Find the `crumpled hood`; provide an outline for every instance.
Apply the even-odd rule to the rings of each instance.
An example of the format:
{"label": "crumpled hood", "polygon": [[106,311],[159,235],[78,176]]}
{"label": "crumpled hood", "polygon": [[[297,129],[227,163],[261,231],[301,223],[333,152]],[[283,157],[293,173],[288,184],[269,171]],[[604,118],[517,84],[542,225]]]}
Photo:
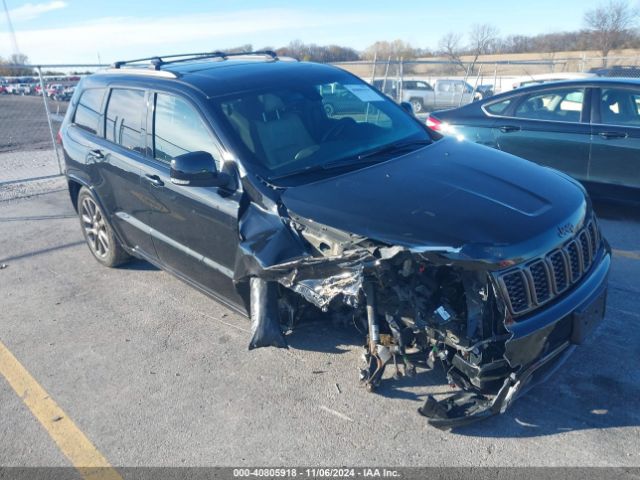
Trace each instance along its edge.
{"label": "crumpled hood", "polygon": [[[529,253],[536,242],[541,249],[561,240],[558,227],[569,223],[578,228],[586,215],[587,201],[581,187],[563,174],[508,154],[472,143],[445,138],[431,145],[408,154],[365,168],[305,185],[288,188],[282,195],[282,202],[291,212],[316,222],[389,244],[413,247],[443,246],[457,248],[467,245],[482,246],[495,250],[496,246],[507,247],[526,243]],[[504,258],[518,255],[512,251],[509,255],[493,251],[493,255]]]}

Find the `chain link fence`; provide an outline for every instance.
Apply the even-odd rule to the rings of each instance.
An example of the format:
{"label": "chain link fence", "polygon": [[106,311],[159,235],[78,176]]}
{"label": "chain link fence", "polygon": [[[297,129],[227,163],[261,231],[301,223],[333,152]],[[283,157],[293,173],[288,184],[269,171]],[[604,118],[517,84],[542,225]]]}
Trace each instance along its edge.
{"label": "chain link fence", "polygon": [[0,201],[44,192],[64,187],[63,174],[63,157],[56,138],[74,89],[81,77],[70,73],[43,74],[43,69],[51,67],[72,70],[83,66],[47,66],[37,67],[22,65],[1,65],[4,75],[0,77]]}
{"label": "chain link fence", "polygon": [[[605,63],[602,57],[577,56],[566,58],[555,58],[551,53],[533,58],[510,58],[506,55],[495,58],[480,57],[476,60],[465,57],[454,60],[433,59],[411,60],[389,57],[385,59],[376,58],[372,61],[342,62],[335,64],[372,83],[397,101],[411,101],[412,95],[419,97],[419,92],[408,93],[408,90],[418,90],[416,86],[436,90],[436,94],[443,93],[452,88],[458,95],[454,97],[455,101],[445,102],[438,107],[452,108],[472,101],[532,84],[554,81],[601,76],[614,77],[640,78],[640,57],[608,57]],[[426,113],[432,104],[419,105],[413,102],[422,113]],[[531,57],[531,55],[521,55],[517,57]]]}
{"label": "chain link fence", "polygon": [[[355,74],[378,88],[397,101],[410,101],[419,117],[425,116],[430,110],[455,107],[479,99],[534,83],[591,76],[630,77],[640,78],[640,57],[609,57],[605,63],[600,57],[586,57],[577,53],[573,58],[554,58],[554,54],[490,58],[480,57],[474,61],[465,57],[455,61],[439,59],[405,60],[398,58],[376,59],[372,61],[341,62],[336,65]],[[71,72],[95,71],[104,65],[1,65],[8,75],[0,76],[0,201],[48,191],[58,188],[64,188],[62,152],[56,142],[56,136],[75,87],[82,76]],[[432,103],[425,97],[420,101],[419,93],[425,94],[425,89],[445,98],[441,90],[448,89],[450,94],[448,102]],[[70,72],[47,75],[47,71]],[[32,73],[24,75],[25,70]]]}

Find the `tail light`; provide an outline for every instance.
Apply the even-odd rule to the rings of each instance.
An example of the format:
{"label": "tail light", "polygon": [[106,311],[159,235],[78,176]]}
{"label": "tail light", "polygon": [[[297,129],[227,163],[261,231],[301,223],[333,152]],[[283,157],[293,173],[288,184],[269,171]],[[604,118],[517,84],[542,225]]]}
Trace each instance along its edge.
{"label": "tail light", "polygon": [[57,133],[56,138],[56,142],[58,145],[62,145],[62,137],[60,129]]}
{"label": "tail light", "polygon": [[441,131],[442,129],[442,121],[433,116],[429,115],[426,120],[426,125],[431,129],[437,131]]}

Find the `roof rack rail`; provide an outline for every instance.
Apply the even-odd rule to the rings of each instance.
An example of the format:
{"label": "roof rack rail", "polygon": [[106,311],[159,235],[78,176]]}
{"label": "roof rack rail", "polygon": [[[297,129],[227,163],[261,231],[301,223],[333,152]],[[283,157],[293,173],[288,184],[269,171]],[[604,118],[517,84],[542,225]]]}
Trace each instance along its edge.
{"label": "roof rack rail", "polygon": [[163,65],[209,58],[219,58],[225,61],[228,57],[241,56],[267,56],[274,60],[279,60],[278,56],[275,51],[267,50],[260,50],[262,51],[240,52],[227,53],[219,51],[197,53],[179,54],[160,56],[156,56],[123,61],[117,61],[112,64],[112,68],[119,69],[124,66],[134,64],[138,64],[142,62],[149,62],[148,68],[155,70],[160,70]]}

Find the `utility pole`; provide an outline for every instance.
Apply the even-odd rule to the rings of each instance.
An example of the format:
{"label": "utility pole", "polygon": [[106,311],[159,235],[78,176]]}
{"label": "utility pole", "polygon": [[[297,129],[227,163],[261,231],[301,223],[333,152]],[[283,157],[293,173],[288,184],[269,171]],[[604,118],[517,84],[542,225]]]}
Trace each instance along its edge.
{"label": "utility pole", "polygon": [[7,8],[6,0],[2,0],[5,12],[7,23],[12,40],[14,52],[18,56],[20,53],[14,28],[13,27],[10,16],[8,6]]}

